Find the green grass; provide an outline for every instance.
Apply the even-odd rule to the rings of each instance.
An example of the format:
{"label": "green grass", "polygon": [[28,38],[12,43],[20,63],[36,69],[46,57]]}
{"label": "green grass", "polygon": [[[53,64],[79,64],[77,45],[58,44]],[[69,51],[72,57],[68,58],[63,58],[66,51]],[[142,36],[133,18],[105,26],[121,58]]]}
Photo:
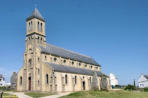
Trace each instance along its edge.
{"label": "green grass", "polygon": [[50,93],[46,93],[36,92],[26,92],[25,94],[34,98],[38,98],[48,96],[52,95]]}
{"label": "green grass", "polygon": [[9,94],[7,93],[3,93],[3,94],[2,98],[19,98],[15,95]]}
{"label": "green grass", "polygon": [[148,92],[144,92],[132,91],[127,91],[122,90],[118,91],[107,91],[109,92],[103,91],[90,91],[82,92],[84,91],[72,93],[66,96],[60,97],[61,98],[148,98]]}

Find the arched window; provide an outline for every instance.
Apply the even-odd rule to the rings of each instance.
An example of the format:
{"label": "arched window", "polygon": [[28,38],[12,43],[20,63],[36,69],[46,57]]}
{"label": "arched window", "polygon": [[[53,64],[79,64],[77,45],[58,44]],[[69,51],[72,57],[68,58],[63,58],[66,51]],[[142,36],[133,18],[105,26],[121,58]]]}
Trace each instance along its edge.
{"label": "arched window", "polygon": [[74,62],[72,60],[72,65],[74,65]]}
{"label": "arched window", "polygon": [[45,55],[45,60],[47,60],[47,57]]}
{"label": "arched window", "polygon": [[22,85],[22,76],[20,76],[20,85]]}
{"label": "arched window", "polygon": [[54,58],[54,62],[58,61],[57,60],[57,58]]}
{"label": "arched window", "polygon": [[31,20],[30,26],[30,30],[32,30],[32,22]]}
{"label": "arched window", "polygon": [[75,84],[77,84],[77,76],[75,76]]}
{"label": "arched window", "polygon": [[91,70],[92,69],[92,65],[90,65]]}
{"label": "arched window", "polygon": [[69,76],[65,75],[65,84],[69,83],[68,82],[68,77]]}
{"label": "arched window", "polygon": [[90,85],[91,83],[91,76],[90,78]]}
{"label": "arched window", "polygon": [[29,21],[29,33],[31,30],[31,23]]}
{"label": "arched window", "polygon": [[39,84],[39,79],[38,81],[38,86]]}
{"label": "arched window", "polygon": [[38,29],[39,33],[40,31],[41,26],[40,28],[40,22],[38,22]]}
{"label": "arched window", "polygon": [[57,90],[57,83],[55,86],[55,93]]}
{"label": "arched window", "polygon": [[52,57],[50,57],[50,61],[52,62]]}
{"label": "arched window", "polygon": [[62,61],[65,63],[66,63],[66,60]]}
{"label": "arched window", "polygon": [[51,75],[50,80],[50,82],[51,84],[53,79]]}
{"label": "arched window", "polygon": [[38,61],[39,63],[40,59],[38,56]]}
{"label": "arched window", "polygon": [[46,82],[48,85],[48,74],[46,74]]}
{"label": "arched window", "polygon": [[87,67],[87,64],[85,64],[85,67]]}
{"label": "arched window", "polygon": [[83,80],[85,78],[83,75]]}
{"label": "arched window", "polygon": [[42,23],[40,24],[41,26],[41,33],[42,31]]}
{"label": "arched window", "polygon": [[30,60],[27,62],[29,62],[29,66],[33,65],[32,64],[32,59],[28,59]]}
{"label": "arched window", "polygon": [[55,75],[55,79],[54,82],[57,83],[57,79]]}
{"label": "arched window", "polygon": [[38,67],[38,74],[40,74],[40,69]]}

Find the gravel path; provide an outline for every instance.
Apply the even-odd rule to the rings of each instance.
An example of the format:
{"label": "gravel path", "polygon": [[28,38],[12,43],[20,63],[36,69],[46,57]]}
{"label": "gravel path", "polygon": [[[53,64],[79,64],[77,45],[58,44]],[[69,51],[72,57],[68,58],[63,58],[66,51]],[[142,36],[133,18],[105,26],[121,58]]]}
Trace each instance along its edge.
{"label": "gravel path", "polygon": [[64,93],[60,93],[56,95],[47,96],[45,97],[40,97],[43,98],[57,98],[68,95],[72,92],[66,92]]}
{"label": "gravel path", "polygon": [[[25,95],[24,92],[7,92],[5,93],[13,94],[19,97],[20,98],[32,98],[32,97]],[[45,97],[40,97],[43,98],[58,98],[62,96],[65,96],[71,93],[72,92],[67,92],[63,93],[60,93],[56,95],[47,96]]]}
{"label": "gravel path", "polygon": [[32,98],[32,97],[25,95],[24,92],[7,92],[7,93],[16,95],[17,96],[20,98]]}

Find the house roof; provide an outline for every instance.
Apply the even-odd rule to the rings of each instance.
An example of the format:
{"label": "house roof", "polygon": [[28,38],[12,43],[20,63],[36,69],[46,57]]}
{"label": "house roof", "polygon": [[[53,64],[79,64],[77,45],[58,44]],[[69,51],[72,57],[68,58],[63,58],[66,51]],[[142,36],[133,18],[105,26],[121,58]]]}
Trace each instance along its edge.
{"label": "house roof", "polygon": [[40,46],[41,50],[41,52],[51,54],[62,57],[74,60],[87,63],[90,64],[97,65],[95,66],[100,66],[94,59],[88,56],[83,55],[72,51],[67,50],[63,48],[58,47],[50,44],[47,44],[46,47]]}
{"label": "house roof", "polygon": [[[86,69],[79,68],[68,66],[59,64],[55,64],[46,62],[45,64],[51,67],[54,71],[58,72],[62,72],[71,73],[77,74],[90,75],[92,76],[94,72],[96,72],[98,76],[106,76],[106,75],[99,71],[95,71]],[[107,75],[107,77],[108,77],[108,76]]]}
{"label": "house roof", "polygon": [[4,75],[0,74],[0,78],[3,78],[3,76]]}
{"label": "house roof", "polygon": [[144,75],[145,78],[148,79],[148,75]]}
{"label": "house roof", "polygon": [[5,79],[2,74],[0,74],[0,78],[1,78]]}
{"label": "house roof", "polygon": [[40,20],[45,21],[44,17],[43,17],[37,8],[35,8],[31,15],[25,20],[27,21],[31,19],[36,18]]}

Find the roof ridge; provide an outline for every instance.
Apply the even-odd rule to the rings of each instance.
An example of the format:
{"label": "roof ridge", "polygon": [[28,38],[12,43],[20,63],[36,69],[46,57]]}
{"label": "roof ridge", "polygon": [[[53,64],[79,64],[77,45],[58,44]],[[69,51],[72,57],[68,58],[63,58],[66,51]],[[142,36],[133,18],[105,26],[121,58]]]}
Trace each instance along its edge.
{"label": "roof ridge", "polygon": [[142,75],[147,79],[148,79],[148,75],[144,75],[146,74]]}

